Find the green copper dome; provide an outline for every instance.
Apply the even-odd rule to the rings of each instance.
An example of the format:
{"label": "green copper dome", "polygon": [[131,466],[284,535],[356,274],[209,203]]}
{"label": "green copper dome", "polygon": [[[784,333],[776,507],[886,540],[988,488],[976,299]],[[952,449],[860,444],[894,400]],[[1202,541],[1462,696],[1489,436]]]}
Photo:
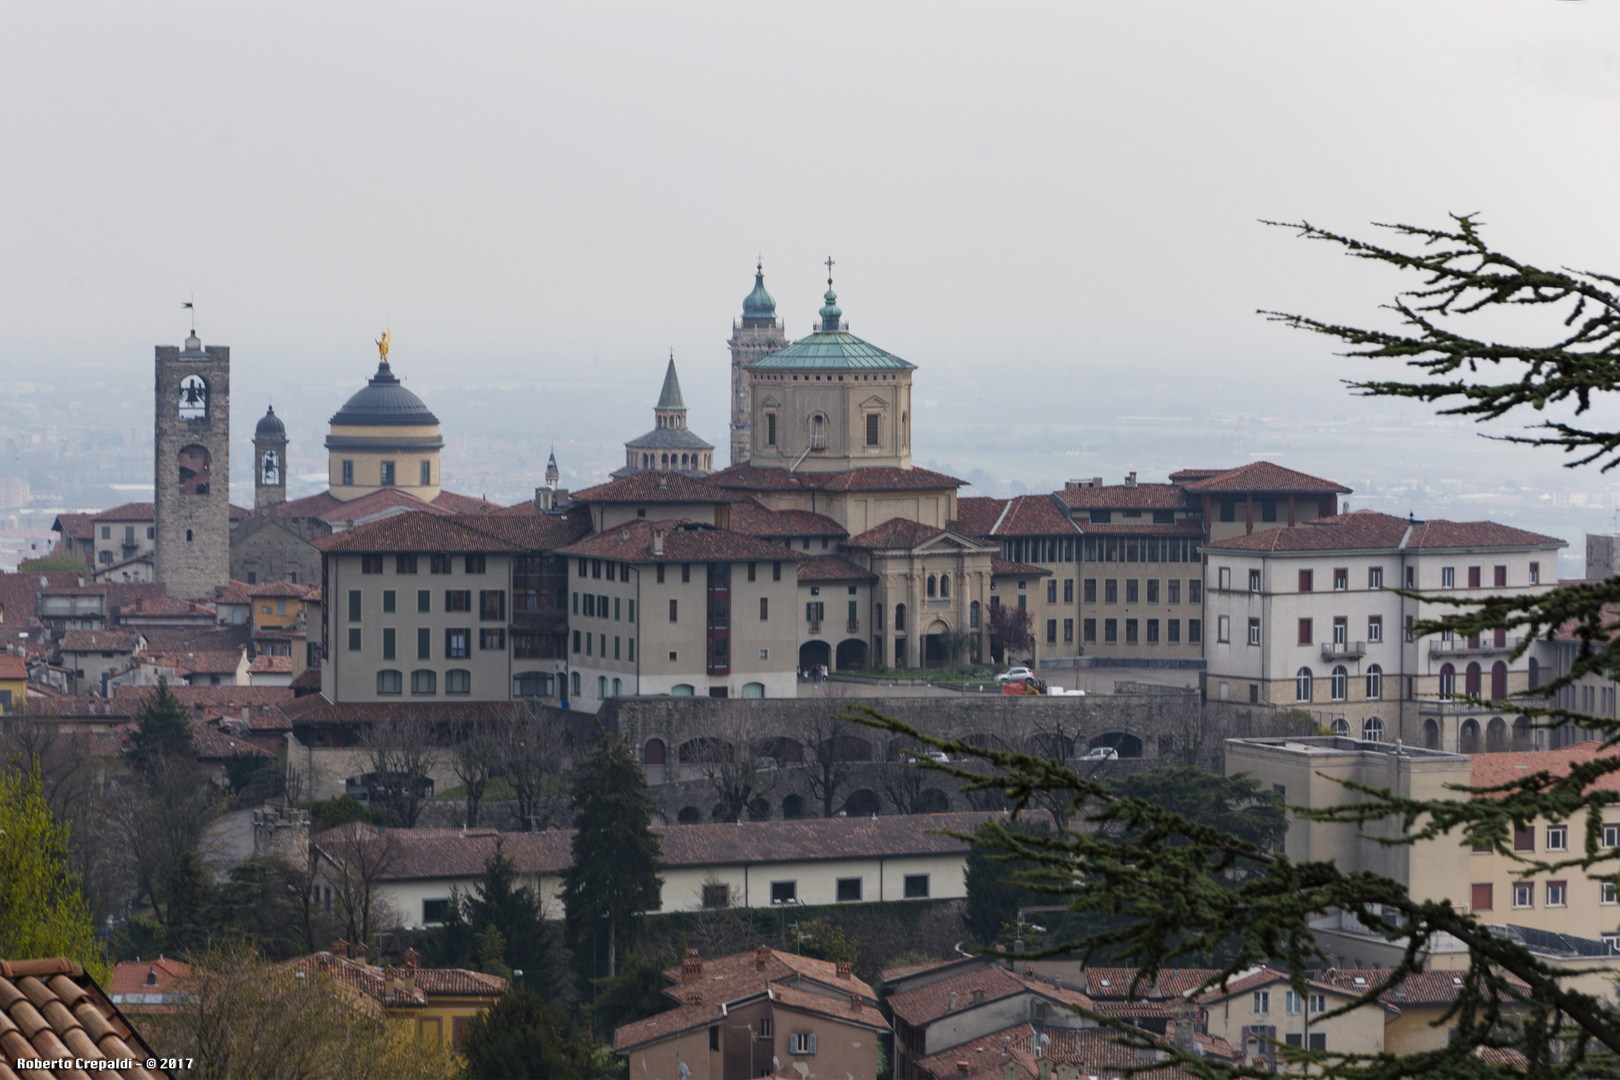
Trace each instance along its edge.
{"label": "green copper dome", "polygon": [[775,320],[775,301],[765,288],[763,281],[762,262],[756,265],[756,278],[753,290],[743,301],[743,317],[746,325],[752,325],[753,321],[768,322]]}
{"label": "green copper dome", "polygon": [[829,286],[820,314],[822,321],[821,329],[748,365],[750,371],[901,370],[913,369],[915,365],[853,335],[843,328],[841,309],[836,304],[836,295]]}

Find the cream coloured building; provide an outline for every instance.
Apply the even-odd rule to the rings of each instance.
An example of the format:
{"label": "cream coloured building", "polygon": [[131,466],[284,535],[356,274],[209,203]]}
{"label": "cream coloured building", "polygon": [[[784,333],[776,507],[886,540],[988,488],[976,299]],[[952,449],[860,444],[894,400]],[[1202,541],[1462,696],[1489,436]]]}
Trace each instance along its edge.
{"label": "cream coloured building", "polygon": [[414,393],[404,387],[384,355],[374,376],[332,416],[326,444],[329,454],[329,492],[336,499],[348,501],[382,489],[398,488],[430,503],[440,495],[440,452],[443,446],[438,419]]}

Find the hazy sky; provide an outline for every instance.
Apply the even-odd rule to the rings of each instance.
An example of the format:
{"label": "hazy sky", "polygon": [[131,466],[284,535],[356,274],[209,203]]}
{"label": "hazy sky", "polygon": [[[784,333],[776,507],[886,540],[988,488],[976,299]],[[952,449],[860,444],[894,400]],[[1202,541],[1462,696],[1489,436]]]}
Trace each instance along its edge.
{"label": "hazy sky", "polygon": [[[93,357],[130,366],[132,394],[150,388],[151,345],[185,336],[180,301],[194,293],[205,340],[233,345],[239,427],[287,379],[358,385],[375,357],[369,341],[391,323],[400,371],[421,383],[479,379],[482,364],[528,365],[537,383],[627,385],[650,406],[667,349],[681,361],[696,428],[724,446],[724,341],[759,252],[791,338],[809,331],[831,253],[842,306],[854,331],[922,365],[930,398],[976,367],[981,388],[1043,380],[1040,400],[1068,412],[1109,407],[1086,396],[1086,364],[1128,361],[1156,380],[1269,379],[1286,363],[1325,357],[1329,346],[1260,321],[1257,306],[1365,320],[1393,289],[1393,278],[1254,223],[1277,216],[1360,230],[1368,220],[1441,221],[1446,210],[1483,211],[1497,241],[1531,258],[1614,270],[1620,263],[1620,5],[1612,2],[1305,3],[921,4],[299,4],[9,4],[0,9],[0,361],[13,379],[34,362]],[[594,414],[613,444],[651,425],[644,408],[628,419],[607,393],[517,401],[539,427]],[[1321,393],[1339,395],[1333,365],[1322,367]]]}

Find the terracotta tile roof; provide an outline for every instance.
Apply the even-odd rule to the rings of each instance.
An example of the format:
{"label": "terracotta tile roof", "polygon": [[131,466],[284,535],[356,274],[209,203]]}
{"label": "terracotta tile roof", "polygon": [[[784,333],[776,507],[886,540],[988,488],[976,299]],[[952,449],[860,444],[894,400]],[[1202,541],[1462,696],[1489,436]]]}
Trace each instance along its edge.
{"label": "terracotta tile roof", "polygon": [[224,729],[217,724],[195,718],[191,723],[193,737],[197,747],[199,760],[222,760],[233,756],[274,757],[274,752],[267,747],[252,741],[247,734],[240,734]]}
{"label": "terracotta tile roof", "polygon": [[233,708],[205,707],[197,713],[199,719],[232,731],[242,731],[241,717],[247,713],[247,733],[254,735],[265,735],[281,733],[291,730],[291,722],[277,706],[254,706]]}
{"label": "terracotta tile roof", "polygon": [[418,719],[430,723],[471,722],[475,720],[498,721],[509,714],[511,702],[477,702],[411,701],[335,704],[319,693],[298,695],[292,687],[261,686],[248,688],[238,687],[233,690],[282,694],[264,702],[278,704],[292,724],[364,724],[383,723],[403,719]]}
{"label": "terracotta tile roof", "polygon": [[989,536],[1010,500],[986,497],[970,497],[960,497],[957,502],[957,518],[947,523],[948,527],[967,535],[977,537]]}
{"label": "terracotta tile roof", "polygon": [[[914,1027],[925,1026],[955,1011],[971,1008],[1028,992],[1030,988],[1024,980],[1015,977],[1004,968],[990,964],[892,995],[886,1001],[895,1017]],[[953,994],[956,998],[954,1011],[952,1004]]]}
{"label": "terracotta tile roof", "polygon": [[27,680],[27,666],[24,659],[12,654],[0,654],[0,680]]}
{"label": "terracotta tile roof", "polygon": [[278,581],[249,585],[238,585],[247,596],[255,598],[265,597],[278,598],[302,598],[308,590],[310,586],[287,581]]}
{"label": "terracotta tile roof", "polygon": [[178,674],[235,675],[242,656],[241,651],[213,651],[209,650],[172,652],[160,652],[148,649],[137,655],[140,663],[173,668]]}
{"label": "terracotta tile roof", "polygon": [[729,503],[733,497],[730,492],[710,482],[689,477],[679,472],[650,470],[572,493],[573,500],[586,503]]}
{"label": "terracotta tile roof", "polygon": [[1029,1023],[1020,1023],[1011,1027],[975,1037],[949,1049],[912,1061],[920,1075],[935,1080],[1004,1080],[1009,1076],[1008,1065],[1014,1066],[1013,1076],[1020,1080],[1034,1080],[1038,1076],[1039,1060],[1034,1054],[1033,1046],[1037,1033]]}
{"label": "terracotta tile roof", "polygon": [[1558,538],[1487,521],[1471,522],[1452,522],[1444,520],[1431,520],[1418,523],[1406,545],[1407,548],[1428,549],[1470,547],[1532,547],[1567,546],[1567,542]]}
{"label": "terracotta tile roof", "polygon": [[126,998],[130,995],[161,995],[173,989],[179,981],[189,977],[192,969],[190,965],[181,961],[161,957],[151,961],[121,961],[115,966],[109,983],[108,992],[113,1003],[123,1005],[131,1004]]}
{"label": "terracotta tile roof", "polygon": [[39,590],[41,596],[106,596],[110,586],[104,582],[99,583],[73,584],[55,584],[43,587]]}
{"label": "terracotta tile roof", "polygon": [[[661,842],[661,862],[669,867],[696,867],[784,862],[802,862],[917,855],[939,855],[965,852],[968,845],[939,831],[970,831],[995,815],[986,811],[937,814],[669,826],[653,827]],[[388,831],[385,835],[396,851],[388,880],[467,878],[479,875],[499,836],[504,835],[504,848],[524,874],[554,874],[571,865],[572,830],[502,834],[493,829],[419,829]],[[376,835],[375,826],[353,822],[315,837],[315,844],[330,847],[357,833]],[[345,706],[343,716],[351,722],[357,719],[351,706]],[[288,710],[297,723],[296,705]]]}
{"label": "terracotta tile roof", "polygon": [[92,515],[92,520],[99,522],[105,521],[118,522],[155,521],[155,504],[151,502],[133,502],[119,505]]}
{"label": "terracotta tile roof", "polygon": [[768,510],[752,498],[732,502],[729,528],[733,531],[757,537],[785,537],[824,536],[841,538],[848,535],[847,530],[834,519],[821,514],[803,510]]}
{"label": "terracotta tile roof", "polygon": [[287,656],[281,656],[261,655],[253,660],[249,667],[249,672],[253,674],[271,674],[275,673],[292,674],[292,658]]}
{"label": "terracotta tile roof", "polygon": [[[326,554],[415,552],[422,553],[445,552],[451,553],[521,551],[522,547],[481,526],[487,519],[481,516],[434,515],[411,513],[394,516],[345,531],[314,539],[312,545]],[[516,519],[494,519],[509,522]]]}
{"label": "terracotta tile roof", "polygon": [[874,581],[877,576],[844,556],[822,556],[799,561],[797,581],[801,584],[836,582],[848,583]]}
{"label": "terracotta tile roof", "polygon": [[[628,522],[559,549],[561,555],[612,559],[623,562],[665,562],[763,560],[792,560],[792,554],[783,547],[739,533],[685,520],[656,522],[637,520]],[[663,554],[653,554],[652,538],[655,530],[662,534]]]}
{"label": "terracotta tile roof", "polygon": [[[1123,1072],[1125,1067],[1142,1064],[1136,1050],[1120,1046],[1114,1040],[1120,1037],[1105,1029],[1076,1029],[1042,1025],[1038,1031],[1049,1038],[1044,1054],[1056,1063],[1079,1066],[1082,1076],[1095,1076],[1102,1080],[1132,1080],[1137,1076],[1160,1080],[1177,1080],[1192,1075],[1173,1065],[1132,1073]],[[1228,1061],[1235,1060],[1235,1054],[1226,1040],[1196,1032],[1195,1043],[1205,1056]],[[1169,1045],[1173,1039],[1174,1022],[1170,1022],[1165,1036],[1152,1036],[1155,1041]]]}
{"label": "terracotta tile roof", "polygon": [[1006,560],[999,557],[992,557],[992,577],[1036,577],[1053,574],[1053,571],[1038,566]]}
{"label": "terracotta tile roof", "polygon": [[1168,478],[1172,481],[1178,481],[1185,482],[1209,478],[1232,470],[1228,468],[1186,468],[1170,473]]}
{"label": "terracotta tile roof", "polygon": [[486,515],[502,509],[500,504],[486,499],[475,497],[441,489],[440,493],[430,504],[433,508],[446,510],[458,514]]}
{"label": "terracotta tile roof", "polygon": [[954,960],[943,960],[916,964],[899,966],[882,970],[880,974],[880,981],[885,983],[948,965],[957,961]]}
{"label": "terracotta tile roof", "polygon": [[848,547],[877,550],[911,549],[947,531],[912,520],[896,517],[847,540]]}
{"label": "terracotta tile roof", "polygon": [[252,625],[244,622],[227,627],[186,625],[174,626],[141,626],[138,631],[146,641],[148,651],[171,653],[200,650],[239,650],[251,641]]}
{"label": "terracotta tile roof", "polygon": [[217,616],[217,609],[211,605],[189,600],[174,599],[164,596],[144,596],[136,599],[130,604],[121,608],[121,618],[142,617]]}
{"label": "terracotta tile roof", "polygon": [[1000,537],[1013,536],[1041,536],[1072,535],[1081,531],[1051,495],[1024,495],[1010,500],[1003,515],[993,528],[992,535]]}
{"label": "terracotta tile roof", "polygon": [[160,582],[132,582],[108,581],[107,603],[110,611],[112,606],[127,607],[142,599],[151,598],[161,598],[165,596],[165,586]]}
{"label": "terracotta tile roof", "polygon": [[[592,524],[589,512],[584,507],[577,507],[570,513],[549,513],[518,518],[496,515],[472,519],[471,524],[478,530],[502,539],[524,551],[554,551],[592,533]],[[469,519],[462,518],[457,520],[467,523]]]}
{"label": "terracotta tile roof", "polygon": [[[1508,752],[1473,755],[1471,762],[1470,785],[1477,788],[1493,787],[1523,779],[1542,771],[1556,777],[1567,775],[1572,765],[1610,756],[1614,752],[1605,750],[1601,741],[1583,741],[1557,750]],[[1598,779],[1588,790],[1620,791],[1620,774],[1608,773]]]}
{"label": "terracotta tile roof", "polygon": [[1301,551],[1399,549],[1411,523],[1408,519],[1368,510],[1359,510],[1351,513],[1322,518],[1301,525],[1287,526],[1210,542],[1207,548],[1272,552]]}
{"label": "terracotta tile roof", "polygon": [[[1205,1005],[1239,996],[1268,985],[1288,982],[1290,977],[1287,972],[1263,967],[1246,973],[1241,973],[1229,981],[1224,991],[1217,985],[1195,996],[1193,1000]],[[1346,991],[1338,985],[1321,979],[1306,979],[1306,987],[1344,998]],[[1388,1011],[1398,1013],[1399,1009],[1384,1001],[1383,1006]]]}
{"label": "terracotta tile roof", "polygon": [[163,1070],[148,1070],[144,1064],[154,1053],[120,1010],[79,965],[63,958],[0,962],[0,1076],[13,1077],[12,1066],[20,1059],[86,1059],[99,1063],[108,1059],[133,1059],[130,1068],[87,1071],[70,1068],[28,1072],[28,1077],[120,1077],[154,1079],[171,1075]]}
{"label": "terracotta tile roof", "polygon": [[138,635],[131,631],[109,630],[69,630],[64,633],[59,647],[65,652],[133,652],[138,644]]}
{"label": "terracotta tile roof", "polygon": [[[1449,1006],[1462,990],[1467,973],[1462,971],[1426,970],[1408,975],[1398,986],[1384,993],[1380,999],[1386,1003],[1397,1007],[1426,1006]],[[1389,978],[1394,969],[1329,969],[1322,975],[1322,980],[1333,984],[1352,994],[1359,995]],[[1510,980],[1528,990],[1526,985],[1509,975]]]}
{"label": "terracotta tile roof", "polygon": [[1176,510],[1202,507],[1202,501],[1188,494],[1188,489],[1180,485],[1148,483],[1133,485],[1107,485],[1100,487],[1074,487],[1055,492],[1055,497],[1074,509],[1165,509]]}
{"label": "terracotta tile roof", "polygon": [[415,975],[416,987],[430,997],[438,995],[453,996],[475,996],[498,995],[505,991],[506,980],[497,976],[465,969],[418,968]]}
{"label": "terracotta tile roof", "polygon": [[1098,524],[1082,521],[1079,530],[1086,535],[1179,536],[1201,538],[1205,535],[1200,518],[1179,519],[1175,524],[1156,524],[1136,520]]}
{"label": "terracotta tile roof", "polygon": [[[766,984],[803,979],[831,988],[860,994],[873,1003],[877,1000],[873,987],[852,974],[847,977],[839,977],[837,963],[767,948],[702,961],[701,980],[703,984],[724,986],[729,992],[741,989],[747,992],[756,992]],[[661,973],[672,985],[663,989],[665,994],[679,1001],[685,1000],[681,984],[683,965],[673,965]],[[759,962],[763,954],[764,970],[760,969]]]}
{"label": "terracotta tile roof", "polygon": [[[168,687],[181,703],[200,710],[207,707],[239,709],[245,706],[265,706],[291,704],[295,696],[290,687],[259,686],[172,686]],[[130,716],[139,709],[147,697],[156,692],[155,687],[125,685],[114,687],[113,707],[129,710]]]}
{"label": "terracotta tile roof", "polygon": [[[1138,988],[1136,996],[1141,1000],[1179,998],[1218,973],[1218,969],[1163,969],[1155,982],[1145,982]],[[1138,969],[1095,967],[1083,971],[1087,981],[1087,991],[1095,1000],[1112,999],[1125,1000]]]}
{"label": "terracotta tile roof", "polygon": [[1238,492],[1274,492],[1287,493],[1336,494],[1349,493],[1353,490],[1338,483],[1311,476],[1265,461],[1259,461],[1187,483],[1186,490],[1201,493]]}
{"label": "terracotta tile roof", "polygon": [[320,668],[306,668],[304,672],[295,677],[289,687],[297,691],[311,691],[318,692],[322,684]]}
{"label": "terracotta tile roof", "polygon": [[77,584],[79,575],[60,572],[45,573],[37,572],[0,573],[0,611],[4,620],[0,627],[7,638],[41,625],[38,618],[39,591],[53,584]]}
{"label": "terracotta tile roof", "polygon": [[85,540],[92,539],[94,534],[94,515],[82,513],[61,513],[55,519],[51,527],[52,531],[60,531],[66,536],[76,540]]}
{"label": "terracotta tile roof", "polygon": [[929,490],[952,489],[966,485],[965,481],[926,469],[914,468],[880,467],[828,473],[806,472],[790,472],[785,468],[772,468],[743,464],[733,466],[709,476],[708,483],[733,490],[754,491],[816,490],[850,492],[897,490]]}

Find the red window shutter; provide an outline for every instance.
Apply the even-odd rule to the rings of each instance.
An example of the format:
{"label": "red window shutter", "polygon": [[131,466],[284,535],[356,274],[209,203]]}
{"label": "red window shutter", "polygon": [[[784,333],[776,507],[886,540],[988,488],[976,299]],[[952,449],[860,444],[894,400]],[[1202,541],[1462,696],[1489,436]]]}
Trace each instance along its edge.
{"label": "red window shutter", "polygon": [[1312,642],[1312,620],[1308,618],[1301,618],[1298,623],[1298,641],[1300,645],[1310,645]]}
{"label": "red window shutter", "polygon": [[1310,592],[1313,588],[1313,572],[1307,569],[1298,571],[1299,592]]}
{"label": "red window shutter", "polygon": [[1535,848],[1535,830],[1531,828],[1515,828],[1514,833],[1513,848],[1514,852],[1532,852]]}
{"label": "red window shutter", "polygon": [[1481,585],[1481,568],[1476,566],[1470,566],[1468,569],[1468,588],[1479,588]]}
{"label": "red window shutter", "polygon": [[1507,697],[1507,676],[1508,672],[1506,662],[1498,661],[1492,666],[1490,698],[1495,701],[1501,701]]}
{"label": "red window shutter", "polygon": [[1481,669],[1479,663],[1470,663],[1465,670],[1465,692],[1470,695],[1477,696],[1481,691]]}
{"label": "red window shutter", "polygon": [[1498,588],[1507,586],[1507,567],[1503,565],[1494,566],[1493,573],[1493,585]]}
{"label": "red window shutter", "polygon": [[1476,883],[1471,885],[1471,912],[1493,910],[1493,885],[1489,883]]}

